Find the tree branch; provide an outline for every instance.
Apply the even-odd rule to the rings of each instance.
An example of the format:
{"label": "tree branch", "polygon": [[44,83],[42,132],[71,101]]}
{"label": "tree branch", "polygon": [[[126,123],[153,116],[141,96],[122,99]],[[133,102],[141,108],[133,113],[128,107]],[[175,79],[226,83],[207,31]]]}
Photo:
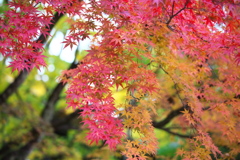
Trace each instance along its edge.
{"label": "tree branch", "polygon": [[[65,87],[66,83],[64,83],[60,82],[54,89],[50,95],[45,106],[43,112],[42,110],[41,116],[44,121],[49,122],[52,120],[55,110],[55,105],[59,98],[60,94],[64,87]],[[70,69],[76,68],[78,64],[74,61],[69,68]]]}
{"label": "tree branch", "polygon": [[[166,23],[168,28],[171,30],[173,30],[169,25],[173,18],[179,14],[179,13],[185,9],[186,9],[187,6],[189,2],[189,0],[186,0],[186,1],[183,8],[182,8],[177,12],[174,14],[173,13],[174,8],[172,8],[172,15],[171,15],[169,19]],[[174,7],[175,2],[174,0],[173,5],[172,7]]]}
{"label": "tree branch", "polygon": [[[26,158],[32,150],[34,146],[42,140],[44,136],[44,133],[40,131],[36,128],[33,128],[30,132],[33,138],[27,142],[24,146],[20,147],[19,149],[12,152],[10,152],[3,157],[3,159],[6,158],[6,160],[11,160],[16,158],[19,160],[25,160]],[[55,105],[59,98],[59,96],[65,85],[61,82],[56,86],[50,95],[46,103],[41,115],[43,122],[42,124],[47,126],[53,118],[55,109]],[[74,60],[74,62],[70,65],[69,69],[71,69],[77,67],[77,65]],[[45,126],[41,126],[39,127],[43,127]],[[18,157],[15,156],[17,155]]]}
{"label": "tree branch", "polygon": [[19,75],[15,78],[14,82],[9,85],[2,93],[1,95],[0,93],[0,105],[4,105],[2,104],[6,103],[7,99],[15,92],[16,92],[17,88],[23,83],[26,78],[28,74],[28,72],[25,68],[23,71],[21,71]]}
{"label": "tree branch", "polygon": [[[56,113],[52,121],[51,122],[52,126],[54,130],[54,133],[61,136],[66,136],[69,129],[78,129],[79,131],[79,120],[77,119],[83,110],[76,110],[72,113],[67,115],[62,116],[62,113],[60,116],[57,114]],[[73,121],[76,120],[78,121]]]}
{"label": "tree branch", "polygon": [[174,9],[175,1],[173,1],[172,10],[171,16],[173,16],[174,12]]}
{"label": "tree branch", "polygon": [[195,136],[191,135],[186,135],[174,132],[173,132],[168,128],[161,128],[161,130],[163,130],[173,135],[183,138],[192,138]]}
{"label": "tree branch", "polygon": [[153,127],[160,129],[161,129],[166,125],[174,118],[179,115],[183,113],[180,111],[185,111],[183,110],[190,107],[188,106],[183,106],[179,108],[179,109],[171,111],[166,118],[159,122],[157,122],[153,121]]}
{"label": "tree branch", "polygon": [[[44,135],[37,130],[39,129],[33,128],[30,132],[33,138],[27,143],[25,145],[14,151],[9,151],[11,152],[5,153],[2,158],[6,160],[11,160],[16,159],[21,160],[25,160],[26,158],[32,150],[34,145],[40,141]],[[6,103],[7,99],[11,96],[24,81],[29,73],[25,70],[24,70],[15,78],[14,82],[7,87],[0,96],[0,105]],[[54,90],[57,93],[52,92],[45,106],[45,108],[42,114],[43,120],[49,122],[51,119],[53,115],[53,107],[57,101],[58,98],[60,93],[64,86],[61,82]],[[64,14],[60,14],[56,13],[55,14],[51,21],[52,23],[49,27],[49,34],[55,25],[63,15]],[[46,42],[47,38],[48,37],[41,34],[39,38],[35,41],[39,41],[42,44]],[[75,67],[77,65],[72,63],[71,67]],[[48,111],[51,113],[44,113]]]}
{"label": "tree branch", "polygon": [[[12,158],[11,160],[13,160],[18,159],[16,160],[22,159],[19,157],[27,157],[27,155],[29,155],[32,149],[35,144],[40,142],[41,141],[40,132],[35,129],[31,130],[31,132],[32,135],[36,135],[35,136],[35,138],[30,139],[29,142],[20,149],[18,150],[12,151],[12,148],[16,148],[19,147],[19,142],[11,142],[5,143],[1,149],[0,150],[0,159],[9,160],[10,160],[10,157]],[[79,128],[79,122],[76,122],[72,120],[76,120],[79,115],[82,111],[83,110],[77,110],[73,112],[73,113],[59,117],[60,116],[54,116],[54,117],[51,123],[54,130],[54,133],[60,136],[66,136],[69,129],[75,129]],[[40,137],[39,138],[36,138],[36,137]]]}

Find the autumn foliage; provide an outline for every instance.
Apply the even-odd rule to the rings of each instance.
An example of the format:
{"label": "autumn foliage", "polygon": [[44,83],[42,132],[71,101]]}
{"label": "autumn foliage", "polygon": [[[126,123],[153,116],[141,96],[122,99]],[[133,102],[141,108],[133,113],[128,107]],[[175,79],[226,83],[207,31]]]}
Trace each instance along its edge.
{"label": "autumn foliage", "polygon": [[[68,84],[66,101],[69,107],[82,110],[81,115],[83,119],[83,123],[89,130],[87,138],[92,144],[103,140],[113,150],[121,143],[125,145],[125,149],[121,152],[130,159],[145,159],[150,155],[154,155],[158,147],[158,141],[154,133],[154,128],[163,128],[160,123],[174,111],[178,110],[183,116],[176,117],[172,123],[185,129],[177,131],[189,135],[189,144],[186,148],[178,150],[178,154],[185,159],[194,159],[229,158],[219,150],[218,146],[227,146],[229,150],[228,156],[236,156],[240,151],[240,70],[239,66],[240,60],[240,7],[239,2],[232,0],[178,0],[97,0],[84,1],[74,0],[14,0],[9,2],[9,9],[1,15],[0,28],[0,51],[2,55],[12,59],[10,66],[13,70],[26,70],[30,71],[35,67],[46,66],[43,53],[44,47],[40,40],[36,41],[40,35],[49,36],[49,32],[52,18],[55,14],[61,14],[67,16],[67,22],[70,26],[69,33],[63,42],[67,46],[73,47],[85,39],[91,38],[92,42],[91,48],[88,53],[80,63],[77,68],[66,71],[60,76],[63,82]],[[127,90],[126,101],[122,104],[115,104],[112,90]],[[129,138],[126,129],[140,136],[134,138]]]}

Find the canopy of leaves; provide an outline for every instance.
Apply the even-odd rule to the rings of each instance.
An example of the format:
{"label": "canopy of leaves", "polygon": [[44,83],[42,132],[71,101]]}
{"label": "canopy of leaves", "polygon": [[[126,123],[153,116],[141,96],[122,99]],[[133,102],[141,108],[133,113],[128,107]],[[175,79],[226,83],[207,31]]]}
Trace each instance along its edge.
{"label": "canopy of leaves", "polygon": [[[237,156],[240,152],[239,142],[240,136],[240,71],[239,67],[240,59],[240,3],[233,0],[226,1],[214,0],[184,0],[180,1],[170,0],[93,0],[89,1],[73,0],[14,0],[5,2],[0,11],[0,51],[4,61],[8,60],[9,66],[14,71],[11,75],[8,70],[1,66],[2,83],[5,88],[1,88],[0,102],[1,112],[5,118],[1,123],[6,124],[3,135],[9,134],[15,127],[10,124],[26,125],[19,135],[25,135],[25,139],[17,143],[19,147],[12,152],[6,153],[4,158],[14,155],[25,158],[35,146],[38,150],[33,157],[42,152],[40,144],[51,146],[48,139],[56,134],[63,134],[68,140],[58,139],[54,141],[62,150],[71,149],[72,154],[83,159],[89,156],[89,152],[97,154],[98,150],[117,153],[133,160],[143,160],[151,157],[160,158],[162,140],[155,129],[160,129],[170,134],[181,138],[176,141],[178,150],[175,158],[180,157],[184,159],[229,159]],[[64,37],[58,47],[76,49],[73,62],[67,71],[67,63],[54,56],[49,55],[51,44],[57,34]],[[91,47],[80,54],[76,46],[80,46],[86,39],[90,41]],[[1,150],[11,147],[11,140],[3,139],[4,143]],[[21,107],[25,109],[18,113],[24,115],[25,119],[13,116]],[[61,106],[73,109],[73,113],[67,114]],[[79,130],[79,135],[86,135],[86,139],[79,139],[77,132],[69,129]],[[72,121],[77,120],[78,112],[80,115],[78,128]],[[75,151],[76,148],[80,150],[85,148],[79,156]],[[45,81],[44,73],[38,72],[42,69],[46,71]],[[67,83],[65,94],[61,92]],[[116,94],[121,92],[121,100]],[[42,78],[43,83],[35,80]],[[91,147],[87,144],[95,145],[99,147]],[[81,142],[77,147],[74,142]],[[70,128],[64,128],[69,123]],[[109,145],[109,151],[104,145]],[[46,67],[51,73],[47,74]],[[50,66],[55,68],[54,73]],[[12,75],[17,75],[15,80]]]}

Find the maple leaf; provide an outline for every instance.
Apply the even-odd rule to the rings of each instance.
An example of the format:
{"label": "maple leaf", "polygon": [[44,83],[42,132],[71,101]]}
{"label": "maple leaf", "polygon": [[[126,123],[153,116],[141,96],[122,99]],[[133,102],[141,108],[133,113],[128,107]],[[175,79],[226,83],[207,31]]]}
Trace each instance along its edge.
{"label": "maple leaf", "polygon": [[72,36],[69,36],[69,37],[65,39],[66,40],[61,43],[65,43],[65,44],[64,48],[68,47],[69,45],[72,50],[72,47],[77,45],[77,43]]}

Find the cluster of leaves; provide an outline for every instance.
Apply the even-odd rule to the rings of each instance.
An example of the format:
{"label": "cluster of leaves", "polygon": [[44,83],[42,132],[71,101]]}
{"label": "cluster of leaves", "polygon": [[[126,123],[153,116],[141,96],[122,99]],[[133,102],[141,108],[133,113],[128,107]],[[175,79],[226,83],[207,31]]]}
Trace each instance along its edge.
{"label": "cluster of leaves", "polygon": [[[178,154],[188,159],[210,159],[210,154],[217,158],[223,155],[216,145],[228,146],[230,150],[229,154],[233,156],[240,152],[239,147],[240,132],[239,119],[240,108],[239,101],[240,89],[239,85],[240,39],[240,21],[239,4],[234,1],[215,1],[205,0],[201,1],[187,0],[183,1],[165,0],[127,0],[121,1],[117,0],[83,1],[71,0],[53,1],[44,0],[30,1],[16,1],[10,2],[9,9],[1,18],[1,23],[0,27],[1,53],[5,56],[12,58],[11,67],[15,70],[31,69],[35,66],[45,65],[41,52],[43,48],[41,43],[34,41],[40,33],[47,34],[48,28],[43,27],[51,24],[50,18],[55,14],[64,14],[68,16],[70,26],[69,33],[64,42],[66,46],[74,47],[80,41],[90,37],[93,32],[93,44],[87,55],[76,68],[62,73],[62,81],[69,84],[67,91],[67,106],[82,110],[83,123],[89,128],[88,139],[92,142],[103,140],[113,149],[124,140],[126,150],[121,152],[130,159],[146,159],[146,154],[155,154],[158,144],[152,124],[152,118],[159,108],[169,110],[178,108],[165,107],[161,102],[169,94],[165,90],[173,90],[177,101],[175,105],[181,106],[184,119],[180,117],[175,123],[179,125],[189,125],[194,132],[193,138],[189,140],[189,150],[179,150]],[[127,90],[126,103],[116,106],[112,93],[112,88]],[[138,138],[126,140],[125,128],[138,133]]]}

